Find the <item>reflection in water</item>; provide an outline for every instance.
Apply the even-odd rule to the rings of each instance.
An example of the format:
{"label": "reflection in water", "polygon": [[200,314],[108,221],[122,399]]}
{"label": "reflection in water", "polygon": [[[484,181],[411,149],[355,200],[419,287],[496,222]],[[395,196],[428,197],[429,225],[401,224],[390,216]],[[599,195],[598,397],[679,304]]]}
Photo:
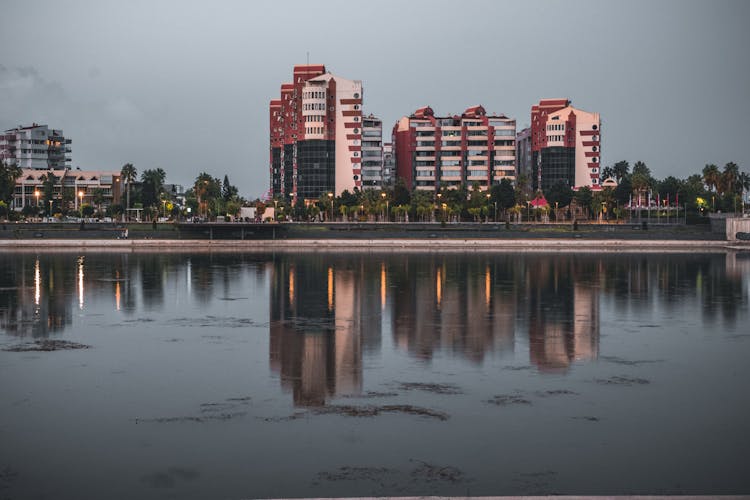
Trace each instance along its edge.
{"label": "reflection in water", "polygon": [[[244,270],[257,273],[256,283],[264,283],[269,276],[270,365],[298,406],[321,405],[334,396],[360,393],[363,383],[363,356],[380,352],[384,329],[396,348],[425,363],[437,356],[453,356],[481,364],[487,355],[511,353],[527,344],[529,362],[543,372],[566,372],[575,361],[595,360],[599,356],[600,302],[606,300],[617,312],[644,310],[663,317],[690,304],[708,325],[734,324],[748,303],[747,279],[750,261],[745,253],[679,255],[633,254],[590,256],[563,254],[494,255],[429,254],[336,256],[331,254],[274,255],[196,254],[122,254],[78,256],[71,254],[50,255],[8,254],[0,256],[0,328],[11,335],[41,337],[60,333],[72,323],[74,302],[81,311],[97,306],[131,316],[164,310],[166,296],[205,304],[231,294]],[[257,300],[257,292],[242,292]]]}

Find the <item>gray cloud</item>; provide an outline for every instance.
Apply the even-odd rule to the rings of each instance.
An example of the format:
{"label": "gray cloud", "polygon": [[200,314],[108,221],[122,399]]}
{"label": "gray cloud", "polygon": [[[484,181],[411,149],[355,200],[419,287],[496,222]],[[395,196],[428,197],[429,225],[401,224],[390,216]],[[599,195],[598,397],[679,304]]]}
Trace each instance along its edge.
{"label": "gray cloud", "polygon": [[[381,116],[387,135],[398,118],[427,103],[439,113],[457,113],[475,103],[516,118],[520,127],[529,122],[529,107],[543,97],[570,97],[578,108],[602,113],[605,165],[622,159],[646,161],[656,176],[686,176],[700,170],[705,163],[734,161],[750,171],[750,154],[744,146],[744,122],[750,111],[750,69],[744,51],[750,44],[750,33],[743,24],[750,16],[750,2],[681,0],[609,2],[591,0],[522,2],[480,0],[465,2],[431,0],[391,1],[268,2],[220,1],[104,2],[70,1],[60,10],[49,0],[40,0],[32,10],[22,0],[7,0],[0,24],[0,46],[13,48],[2,55],[0,114],[2,127],[44,121],[63,130],[73,139],[73,163],[84,168],[117,168],[130,161],[140,170],[157,166],[166,169],[169,181],[189,184],[203,169],[221,178],[225,172],[246,197],[262,195],[268,184],[268,101],[278,95],[280,84],[290,78],[293,64],[305,63],[306,55],[344,77],[364,80],[365,111]],[[75,26],[60,37],[60,26]],[[30,38],[26,26],[36,27]]]}

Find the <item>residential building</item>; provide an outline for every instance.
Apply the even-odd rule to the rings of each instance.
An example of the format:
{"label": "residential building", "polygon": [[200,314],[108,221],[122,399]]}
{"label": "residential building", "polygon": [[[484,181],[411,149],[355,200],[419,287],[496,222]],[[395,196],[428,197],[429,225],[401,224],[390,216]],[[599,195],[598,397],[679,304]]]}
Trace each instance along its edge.
{"label": "residential building", "polygon": [[[72,209],[78,210],[81,204],[87,204],[104,210],[112,204],[120,204],[122,191],[121,184],[121,175],[119,171],[85,171],[77,169],[49,170],[31,169],[22,169],[22,175],[16,180],[12,208],[17,211],[21,211],[25,206],[39,207],[40,211],[53,212]],[[52,177],[51,198],[49,194],[48,179]]]}
{"label": "residential building", "polygon": [[462,115],[435,117],[432,109],[428,106],[419,109],[409,116],[402,117],[394,127],[393,132],[397,174],[410,189],[436,191],[443,187],[455,189],[462,185],[478,185],[484,190],[506,178],[514,182],[516,176],[515,147],[516,121],[504,115],[487,115],[483,106],[471,106]]}
{"label": "residential building", "polygon": [[600,189],[601,125],[599,114],[583,111],[573,107],[569,99],[544,99],[531,108],[532,174],[532,185],[534,189],[546,190],[560,181],[575,189],[585,186],[595,189]]}
{"label": "residential building", "polygon": [[516,134],[516,152],[517,172],[519,176],[524,175],[529,182],[532,178],[531,130],[531,127],[527,127]]}
{"label": "residential building", "polygon": [[62,130],[51,129],[46,125],[39,125],[35,123],[30,126],[9,129],[0,135],[0,160],[10,163],[14,163],[24,169],[65,169],[71,160],[69,155],[71,151],[71,140],[64,137]]}
{"label": "residential building", "polygon": [[328,73],[323,65],[299,65],[294,67],[292,83],[281,84],[281,98],[272,100],[269,107],[270,129],[270,167],[271,191],[274,196],[283,196],[295,202],[300,198],[307,201],[316,200],[323,194],[331,192],[338,196],[345,190],[362,189],[361,157],[362,123],[362,81],[349,80]]}
{"label": "residential building", "polygon": [[363,118],[362,135],[362,189],[382,189],[383,185],[383,154],[382,131],[382,121],[371,114]]}
{"label": "residential building", "polygon": [[395,158],[393,152],[393,142],[386,143],[383,143],[383,186],[394,186],[396,171],[395,164]]}

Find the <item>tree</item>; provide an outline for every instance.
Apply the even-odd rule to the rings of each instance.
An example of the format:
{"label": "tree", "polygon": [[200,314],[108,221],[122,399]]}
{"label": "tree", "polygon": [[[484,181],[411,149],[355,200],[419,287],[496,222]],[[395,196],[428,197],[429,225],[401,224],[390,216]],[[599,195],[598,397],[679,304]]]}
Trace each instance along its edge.
{"label": "tree", "polygon": [[141,175],[142,188],[141,201],[144,207],[152,207],[156,206],[160,203],[161,195],[164,191],[163,186],[166,176],[164,170],[160,168],[144,170]]}
{"label": "tree", "polygon": [[121,170],[121,177],[126,184],[126,195],[127,199],[126,208],[128,211],[130,208],[130,187],[132,183],[137,179],[137,171],[135,167],[130,163],[126,163]]}
{"label": "tree", "polygon": [[657,191],[662,200],[670,199],[674,201],[676,194],[680,192],[683,182],[672,176],[670,176],[659,182],[657,187]]}
{"label": "tree", "polygon": [[716,191],[719,182],[720,174],[718,167],[714,164],[707,164],[702,171],[703,177],[703,181],[709,191],[714,192]]}
{"label": "tree", "polygon": [[728,162],[725,166],[720,176],[720,183],[723,188],[721,192],[729,194],[736,194],[740,191],[738,182],[739,178],[739,166],[733,162]]}
{"label": "tree", "polygon": [[492,196],[491,201],[497,202],[499,207],[505,211],[516,205],[516,193],[510,180],[503,178],[499,184],[492,186],[491,191]]}
{"label": "tree", "polygon": [[557,202],[557,206],[562,207],[568,206],[573,199],[574,193],[572,189],[563,181],[558,181],[545,193],[545,197],[550,205],[554,207]]}
{"label": "tree", "polygon": [[224,180],[222,184],[222,197],[225,202],[229,202],[238,198],[238,188],[230,184],[228,177],[228,175],[225,175]]}
{"label": "tree", "polygon": [[591,212],[591,208],[593,199],[593,195],[591,189],[587,186],[583,186],[578,189],[574,196],[578,206],[582,208],[587,216],[589,216]]}
{"label": "tree", "polygon": [[198,211],[202,213],[207,217],[211,214],[215,215],[220,212],[217,201],[221,199],[221,181],[202,171],[196,179],[193,189],[194,195],[197,201],[197,205]]}
{"label": "tree", "polygon": [[16,180],[22,176],[22,169],[15,163],[7,163],[4,161],[0,161],[0,201],[5,202],[5,207],[10,207],[12,203],[15,187]]}
{"label": "tree", "polygon": [[97,208],[96,209],[100,216],[101,214],[101,206],[104,200],[104,193],[102,189],[100,188],[96,188],[93,190],[92,199],[94,203],[95,203]]}
{"label": "tree", "polygon": [[629,176],[629,161],[619,161],[612,167],[612,171],[616,179],[619,183],[625,178]]}

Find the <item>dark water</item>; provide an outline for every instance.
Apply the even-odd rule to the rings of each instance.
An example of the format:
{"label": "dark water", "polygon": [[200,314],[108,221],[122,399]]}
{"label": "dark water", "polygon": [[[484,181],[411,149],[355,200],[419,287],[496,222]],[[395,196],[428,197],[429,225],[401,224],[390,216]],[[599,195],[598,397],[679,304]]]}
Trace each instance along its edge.
{"label": "dark water", "polygon": [[263,254],[26,254],[0,255],[0,498],[225,498],[364,495],[667,494],[749,493],[746,458],[750,447],[750,329],[749,325],[750,261],[748,254],[411,254],[407,255]]}

